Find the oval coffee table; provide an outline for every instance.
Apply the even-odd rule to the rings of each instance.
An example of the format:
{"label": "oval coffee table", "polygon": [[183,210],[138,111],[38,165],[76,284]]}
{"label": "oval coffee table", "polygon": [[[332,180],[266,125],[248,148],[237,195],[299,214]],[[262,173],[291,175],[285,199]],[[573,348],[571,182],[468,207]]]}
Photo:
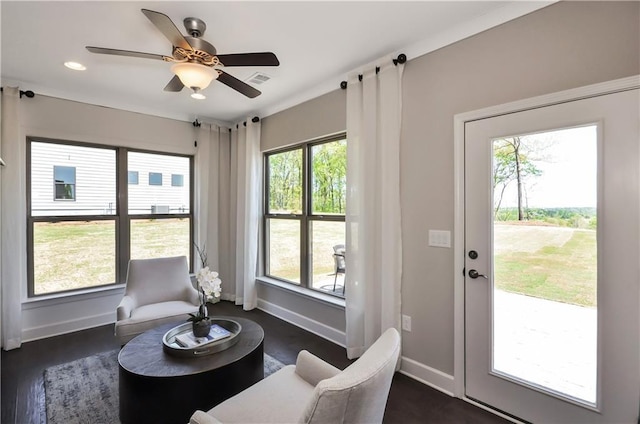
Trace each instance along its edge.
{"label": "oval coffee table", "polygon": [[226,350],[202,357],[189,358],[175,357],[163,351],[162,337],[167,331],[184,322],[178,322],[161,326],[141,334],[130,341],[122,348],[118,356],[119,368],[119,392],[120,420],[123,424],[136,423],[187,423],[194,411],[198,409],[206,411],[219,403],[240,392],[264,377],[263,349],[264,331],[258,324],[247,319],[235,317],[214,317],[234,320],[241,324],[242,328],[238,342]]}

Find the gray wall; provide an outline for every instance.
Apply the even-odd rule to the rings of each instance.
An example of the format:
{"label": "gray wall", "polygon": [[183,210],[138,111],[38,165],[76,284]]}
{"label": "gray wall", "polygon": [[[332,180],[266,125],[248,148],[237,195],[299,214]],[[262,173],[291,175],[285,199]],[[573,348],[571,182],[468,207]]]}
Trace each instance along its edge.
{"label": "gray wall", "polygon": [[[455,114],[535,96],[619,78],[640,74],[640,4],[636,2],[561,2],[408,62],[405,68],[403,87],[403,116],[401,146],[401,190],[403,241],[402,312],[412,317],[412,333],[403,333],[403,356],[447,374],[453,375],[454,347],[454,288],[453,249],[427,247],[428,229],[454,230],[453,118]],[[339,90],[263,119],[262,147],[266,150],[345,129],[345,94]],[[296,307],[273,288],[263,287],[260,296],[269,296],[270,302]],[[334,320],[335,308],[325,308],[323,312],[327,318],[318,317],[314,319],[328,323]],[[302,305],[297,312],[304,315]]]}
{"label": "gray wall", "polygon": [[261,133],[261,147],[263,151],[298,143],[322,136],[332,134],[346,130],[346,91],[339,89],[339,81],[336,81],[336,90],[327,94],[265,118],[262,122]]}

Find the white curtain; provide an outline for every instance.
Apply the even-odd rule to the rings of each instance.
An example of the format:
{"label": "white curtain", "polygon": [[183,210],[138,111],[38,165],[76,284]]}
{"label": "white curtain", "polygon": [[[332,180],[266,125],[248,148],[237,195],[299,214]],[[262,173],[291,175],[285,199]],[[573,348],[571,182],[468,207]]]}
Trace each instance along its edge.
{"label": "white curtain", "polygon": [[219,138],[218,179],[218,240],[219,252],[218,256],[219,264],[218,272],[222,281],[222,290],[221,299],[226,300],[235,301],[235,243],[231,251],[231,241],[235,239],[235,230],[232,234],[230,199],[231,193],[236,191],[231,186],[231,130],[228,128],[219,128]]}
{"label": "white curtain", "polygon": [[[221,128],[216,125],[202,124],[196,131],[197,151],[195,159],[195,179],[194,226],[196,230],[194,241],[200,249],[205,248],[210,269],[219,272],[219,251],[219,191],[220,169],[219,165],[220,157],[220,136]],[[200,269],[201,265],[199,257],[194,245],[193,250],[195,271]]]}
{"label": "white curtain", "polygon": [[346,269],[346,334],[347,354],[349,358],[359,357],[387,328],[394,327],[401,331],[401,282],[402,260],[399,161],[401,114],[401,96],[403,64],[394,65],[389,57],[379,60],[380,71],[376,72],[376,64],[366,68],[361,72],[349,75],[347,93],[347,148]]}
{"label": "white curtain", "polygon": [[20,137],[20,117],[19,102],[20,98],[19,89],[14,87],[4,87],[2,95],[1,116],[1,134],[0,153],[7,166],[0,168],[2,174],[1,181],[2,206],[1,211],[1,274],[0,278],[1,292],[1,304],[2,348],[6,350],[14,349],[21,346],[22,309],[21,292],[22,288],[26,286],[26,236],[23,231],[26,227],[25,192],[23,165],[25,159],[23,152],[24,144]]}
{"label": "white curtain", "polygon": [[245,126],[241,124],[231,132],[230,159],[231,166],[230,179],[231,192],[229,196],[230,200],[229,217],[231,233],[229,246],[231,252],[235,252],[235,292],[228,296],[239,305],[243,305],[243,310],[251,310],[257,306],[257,299],[256,278],[258,274],[259,236],[262,208],[261,204],[262,184],[262,161],[260,149],[260,134],[261,126],[260,122],[253,122],[248,118]]}

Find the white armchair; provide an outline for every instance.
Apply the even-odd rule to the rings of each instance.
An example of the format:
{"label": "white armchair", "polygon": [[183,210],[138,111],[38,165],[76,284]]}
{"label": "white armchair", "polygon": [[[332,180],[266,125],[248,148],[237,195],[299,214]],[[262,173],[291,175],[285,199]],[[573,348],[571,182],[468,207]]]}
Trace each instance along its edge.
{"label": "white armchair", "polygon": [[124,296],[117,308],[117,317],[115,325],[115,334],[121,344],[125,344],[138,334],[160,325],[182,319],[186,321],[188,313],[194,313],[198,311],[199,303],[199,294],[192,284],[189,276],[187,260],[185,256],[176,257],[136,260],[130,260],[128,268],[125,292]]}
{"label": "white armchair", "polygon": [[251,423],[382,423],[389,391],[400,351],[400,336],[397,330],[390,328],[358,360],[342,371],[304,350],[299,353],[296,364],[287,366],[235,396],[216,406],[207,412],[197,411],[191,417],[190,424]]}

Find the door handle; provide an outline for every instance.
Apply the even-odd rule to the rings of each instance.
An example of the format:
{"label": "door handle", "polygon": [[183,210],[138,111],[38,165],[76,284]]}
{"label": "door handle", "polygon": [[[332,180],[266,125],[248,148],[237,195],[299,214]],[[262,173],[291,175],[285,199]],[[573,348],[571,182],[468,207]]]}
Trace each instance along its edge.
{"label": "door handle", "polygon": [[475,279],[479,278],[477,277],[481,277],[487,279],[489,278],[487,276],[483,274],[479,274],[475,269],[471,269],[468,273],[470,278]]}

